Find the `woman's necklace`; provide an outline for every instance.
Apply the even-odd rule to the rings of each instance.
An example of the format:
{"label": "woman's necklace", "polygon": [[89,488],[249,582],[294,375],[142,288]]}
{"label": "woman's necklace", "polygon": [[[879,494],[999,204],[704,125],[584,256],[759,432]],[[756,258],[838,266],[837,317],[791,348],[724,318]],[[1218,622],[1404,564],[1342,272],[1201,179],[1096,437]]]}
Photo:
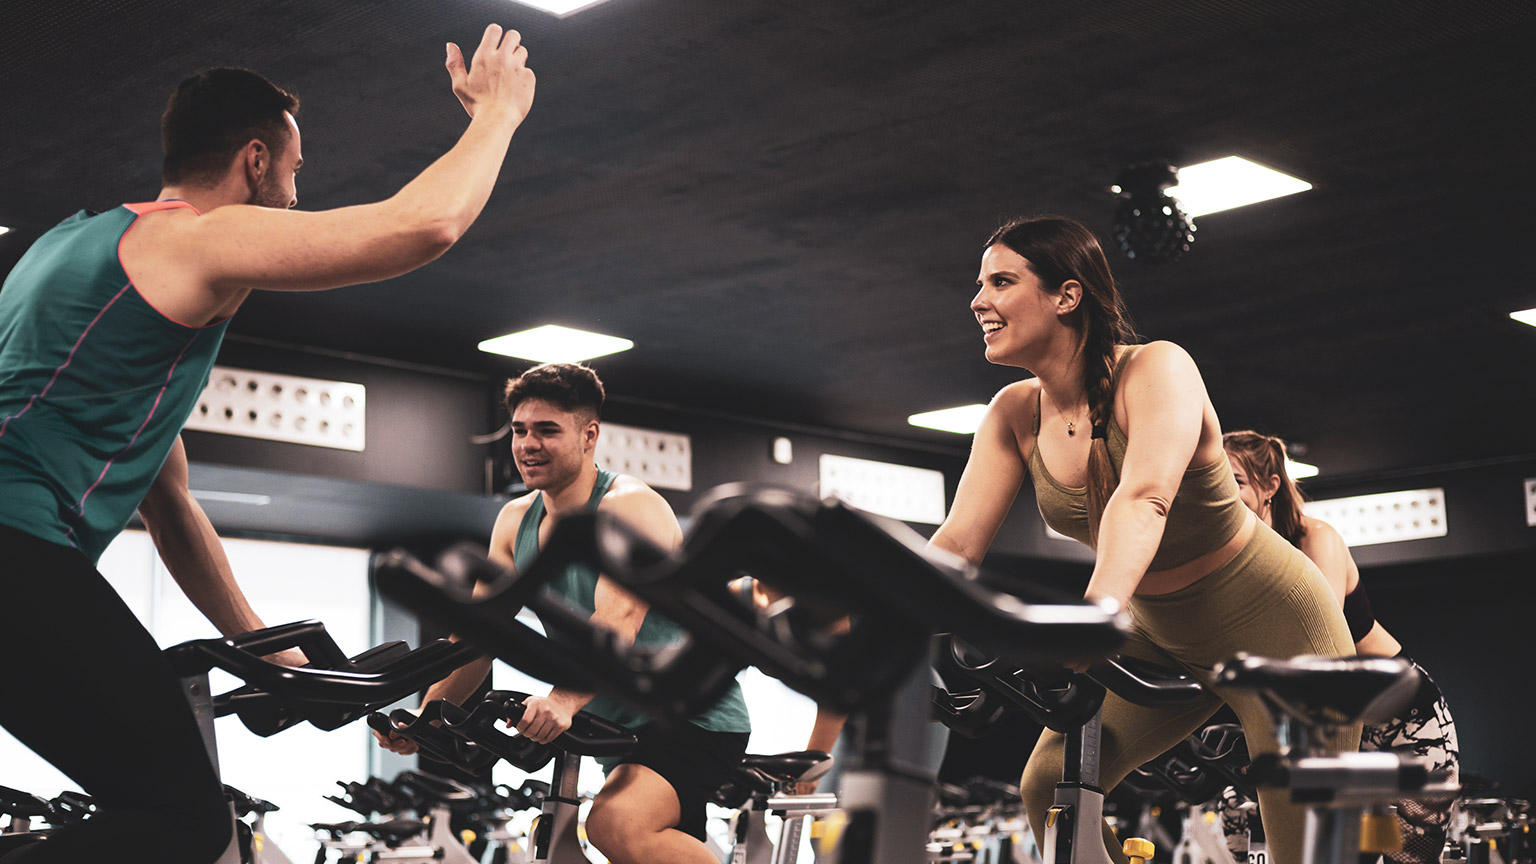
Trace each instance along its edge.
{"label": "woman's necklace", "polygon": [[[1049,395],[1050,394],[1046,394],[1046,398],[1052,402],[1053,409],[1057,411],[1058,416],[1062,418],[1066,425],[1066,432],[1069,437],[1075,436],[1075,421],[1065,419],[1066,415]],[[1042,387],[1041,393],[1045,392]],[[1079,409],[1078,414],[1082,413]]]}

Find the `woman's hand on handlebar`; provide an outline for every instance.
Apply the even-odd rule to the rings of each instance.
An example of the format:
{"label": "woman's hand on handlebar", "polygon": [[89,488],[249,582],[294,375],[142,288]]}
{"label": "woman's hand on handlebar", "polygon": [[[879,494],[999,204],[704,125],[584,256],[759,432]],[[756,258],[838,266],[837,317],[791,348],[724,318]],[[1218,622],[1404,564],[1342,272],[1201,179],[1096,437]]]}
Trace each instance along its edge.
{"label": "woman's hand on handlebar", "polygon": [[304,653],[296,648],[291,648],[263,657],[267,662],[297,668],[305,666],[310,662]]}
{"label": "woman's hand on handlebar", "polygon": [[548,744],[571,727],[573,715],[580,709],[553,694],[543,697],[532,696],[525,700],[525,709],[522,717],[516,725],[518,732],[539,744]]}
{"label": "woman's hand on handlebar", "polygon": [[[386,735],[376,730],[372,730],[379,746],[391,752],[402,755],[412,755],[418,752],[419,748],[415,742],[393,734]],[[410,709],[414,713],[419,714],[421,709]]]}

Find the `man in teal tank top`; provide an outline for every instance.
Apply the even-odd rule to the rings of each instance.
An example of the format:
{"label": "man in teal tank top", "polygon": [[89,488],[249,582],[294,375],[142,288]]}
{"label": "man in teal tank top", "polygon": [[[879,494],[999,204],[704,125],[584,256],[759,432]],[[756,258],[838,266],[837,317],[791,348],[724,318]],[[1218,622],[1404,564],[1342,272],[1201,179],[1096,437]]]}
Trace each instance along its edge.
{"label": "man in teal tank top", "polygon": [[[458,240],[486,203],[513,134],[532,104],[533,80],[517,35],[491,26],[467,69],[457,46],[448,45],[446,64],[454,92],[473,119],[454,148],[398,194],[377,204],[306,213],[296,211],[295,175],[303,161],[294,97],[254,73],[237,69],[212,69],[180,82],[163,116],[164,184],[157,200],[98,214],[82,211],[42,235],[11,269],[0,295],[0,655],[11,659],[0,698],[0,725],[79,784],[99,807],[95,815],[5,857],[30,863],[120,860],[126,848],[160,864],[208,864],[233,849],[233,819],[179,681],[153,639],[96,569],[97,559],[137,510],[172,576],[194,605],[226,636],[264,627],[237,585],[213,527],[187,488],[187,461],[179,434],[207,380],[228,321],[252,290],[318,290],[381,280],[429,263]],[[280,662],[303,663],[299,652],[285,652]]]}
{"label": "man in teal tank top", "polygon": [[[582,709],[635,730],[641,744],[634,753],[605,765],[610,772],[586,822],[589,840],[615,864],[718,864],[704,843],[705,804],[710,793],[728,779],[744,753],[751,726],[739,684],[734,686],[723,698],[679,728],[663,729],[605,697],[555,687],[547,697],[531,697],[518,731],[539,742],[551,741],[570,726],[572,716]],[[663,548],[677,548],[683,535],[667,501],[640,480],[600,469],[593,460],[604,396],[601,382],[590,368],[573,364],[551,364],[532,368],[507,386],[507,406],[512,418],[512,451],[524,483],[532,492],[505,505],[493,529],[489,557],[508,567],[527,566],[561,515],[597,509],[620,516]],[[569,604],[624,638],[646,645],[668,644],[682,637],[681,628],[608,579],[584,566],[573,566],[550,584]],[[492,665],[488,656],[430,687],[423,702],[443,697],[460,704],[478,688]],[[401,739],[380,739],[382,745],[398,753],[414,752],[414,745]]]}

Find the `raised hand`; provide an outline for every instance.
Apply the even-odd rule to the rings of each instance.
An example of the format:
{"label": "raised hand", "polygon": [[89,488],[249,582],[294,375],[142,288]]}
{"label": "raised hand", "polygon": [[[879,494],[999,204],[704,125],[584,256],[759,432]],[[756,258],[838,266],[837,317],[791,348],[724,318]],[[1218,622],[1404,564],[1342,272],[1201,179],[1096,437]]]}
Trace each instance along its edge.
{"label": "raised hand", "polygon": [[528,52],[521,44],[521,36],[516,30],[504,31],[499,25],[491,24],[486,29],[481,42],[467,69],[461,49],[454,43],[447,43],[446,67],[452,81],[452,89],[472,118],[487,106],[506,111],[515,123],[521,123],[531,108],[535,87],[535,75],[526,65]]}

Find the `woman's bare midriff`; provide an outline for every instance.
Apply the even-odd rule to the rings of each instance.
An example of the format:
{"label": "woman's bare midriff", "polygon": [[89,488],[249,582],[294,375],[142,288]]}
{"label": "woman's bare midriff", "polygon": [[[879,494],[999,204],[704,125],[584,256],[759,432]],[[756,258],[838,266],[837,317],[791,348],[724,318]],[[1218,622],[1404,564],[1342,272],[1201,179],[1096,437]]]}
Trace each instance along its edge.
{"label": "woman's bare midriff", "polygon": [[1134,594],[1152,596],[1171,593],[1189,586],[1222,567],[1233,559],[1251,539],[1257,523],[1256,517],[1250,512],[1246,512],[1243,524],[1230,540],[1217,549],[1180,566],[1158,571],[1147,571]]}

